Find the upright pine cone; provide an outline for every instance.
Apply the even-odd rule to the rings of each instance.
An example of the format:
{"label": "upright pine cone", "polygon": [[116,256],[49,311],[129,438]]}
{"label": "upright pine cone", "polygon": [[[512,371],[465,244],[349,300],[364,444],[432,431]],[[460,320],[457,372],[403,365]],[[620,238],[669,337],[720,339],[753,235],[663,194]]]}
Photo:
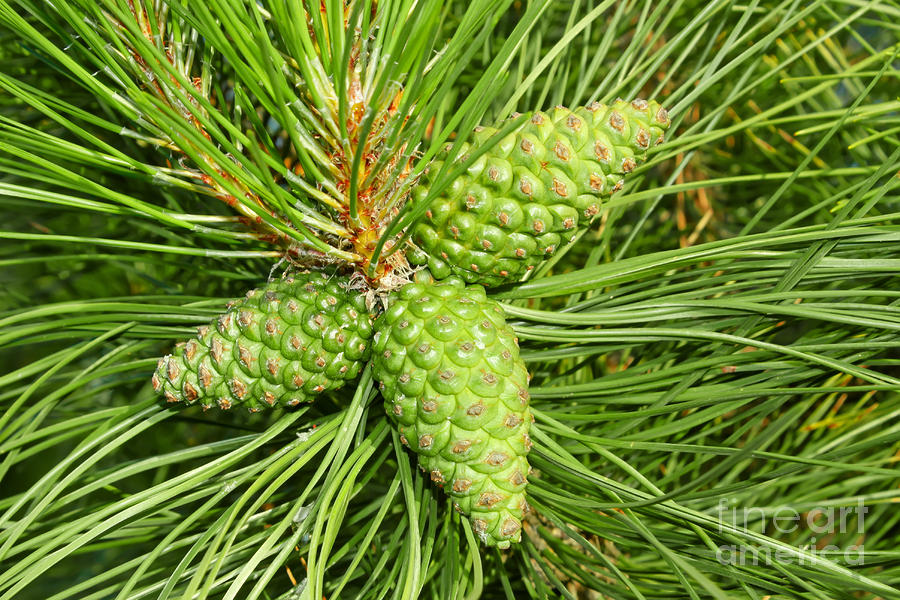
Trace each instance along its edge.
{"label": "upright pine cone", "polygon": [[529,467],[526,456],[532,445],[528,433],[532,420],[529,408],[528,375],[512,328],[506,323],[500,304],[488,299],[480,286],[467,286],[454,278],[434,284],[409,283],[392,297],[390,306],[376,321],[373,360],[375,378],[380,381],[388,415],[399,429],[400,439],[418,455],[420,467],[453,498],[456,508],[470,517],[475,531],[486,544],[506,549],[512,541],[520,541],[522,519],[527,508],[524,495]]}
{"label": "upright pine cone", "polygon": [[205,409],[215,404],[224,409],[245,404],[251,412],[273,405],[294,406],[328,390],[335,390],[356,377],[369,355],[373,324],[362,295],[349,289],[349,280],[344,277],[329,277],[322,273],[303,273],[248,292],[245,298],[230,304],[228,311],[206,326],[199,328],[197,338],[177,345],[174,353],[161,359],[152,379],[153,387],[170,402],[201,403]]}
{"label": "upright pine cone", "polygon": [[[657,103],[638,99],[629,103],[619,99],[610,106],[598,103],[572,111],[561,106],[546,112],[534,112],[530,119],[479,158],[429,205],[424,218],[416,225],[411,238],[422,252],[408,252],[408,258],[415,264],[426,264],[438,280],[455,273],[466,281],[492,286],[517,279],[548,257],[564,242],[571,241],[600,211],[601,199],[622,188],[624,176],[644,160],[651,145],[661,143],[670,122],[666,111]],[[439,155],[414,193],[413,202],[423,202],[443,160]],[[487,127],[479,129],[461,154],[486,142],[498,129]]]}

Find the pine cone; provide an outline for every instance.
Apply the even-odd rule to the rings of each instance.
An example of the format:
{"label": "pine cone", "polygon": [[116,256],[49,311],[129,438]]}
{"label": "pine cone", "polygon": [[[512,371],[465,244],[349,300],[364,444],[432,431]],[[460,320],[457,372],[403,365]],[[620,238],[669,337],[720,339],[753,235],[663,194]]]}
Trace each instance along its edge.
{"label": "pine cone", "polygon": [[154,389],[170,402],[200,403],[205,409],[215,404],[224,409],[245,404],[251,412],[274,405],[293,406],[309,401],[322,392],[339,389],[345,382],[356,378],[369,355],[373,324],[362,294],[349,290],[349,280],[344,277],[329,277],[322,273],[303,273],[248,292],[245,298],[230,304],[228,311],[207,326],[199,328],[197,338],[178,345],[173,353],[161,359],[152,379]]}
{"label": "pine cone", "polygon": [[485,544],[505,548],[520,539],[522,519],[527,508],[524,495],[529,467],[526,455],[532,445],[528,433],[533,418],[529,410],[528,375],[512,328],[506,322],[500,305],[488,299],[480,286],[466,286],[456,278],[434,284],[410,283],[393,295],[389,309],[376,320],[373,362],[375,379],[380,380],[386,411],[400,432],[402,442],[417,454],[420,467],[453,498],[456,508],[470,517],[475,531]]}
{"label": "pine cone", "polygon": [[[572,111],[561,106],[547,112],[536,112],[524,124],[480,157],[434,200],[411,235],[421,252],[406,253],[413,264],[427,264],[433,275],[440,280],[454,273],[468,282],[492,286],[516,280],[552,254],[563,243],[569,242],[600,213],[601,199],[622,188],[625,175],[645,159],[649,146],[661,143],[670,122],[667,113],[658,103],[638,99],[630,103],[618,99],[611,107],[598,103]],[[414,192],[413,202],[423,202],[443,160],[439,156]],[[477,131],[461,155],[486,142],[498,129],[486,127]]]}

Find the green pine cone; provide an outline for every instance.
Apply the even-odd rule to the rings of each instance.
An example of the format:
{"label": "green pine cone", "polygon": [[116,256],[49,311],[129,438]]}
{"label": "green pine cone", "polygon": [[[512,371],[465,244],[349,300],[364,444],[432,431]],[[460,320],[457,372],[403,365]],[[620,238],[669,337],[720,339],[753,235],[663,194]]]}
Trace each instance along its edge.
{"label": "green pine cone", "polygon": [[391,296],[389,308],[376,320],[373,356],[374,376],[381,384],[386,411],[399,430],[401,441],[417,453],[420,467],[453,498],[456,508],[471,518],[474,530],[486,545],[504,548],[521,538],[522,520],[526,511],[525,490],[530,469],[526,456],[532,445],[528,433],[533,418],[529,410],[528,375],[512,328],[506,322],[500,305],[488,299],[482,286],[467,286],[456,278],[432,284],[410,283]]}
{"label": "green pine cone", "polygon": [[313,272],[296,275],[248,292],[245,298],[231,303],[228,310],[209,325],[199,328],[197,338],[177,345],[173,354],[161,358],[152,379],[154,389],[169,402],[201,403],[205,410],[216,404],[222,409],[244,404],[252,412],[275,405],[294,406],[312,399],[326,390],[335,390],[356,377],[369,357],[374,320],[366,309],[364,295],[350,290],[348,278]]}
{"label": "green pine cone", "polygon": [[[443,279],[453,273],[468,282],[492,286],[519,279],[590,223],[599,212],[602,199],[623,188],[624,176],[645,159],[649,146],[661,143],[670,122],[666,112],[657,102],[638,99],[629,103],[619,99],[610,106],[598,103],[572,111],[561,106],[546,112],[535,112],[524,124],[485,153],[433,200],[411,236],[421,252],[412,251],[406,255],[412,264],[427,264],[436,278]],[[413,193],[413,202],[423,202],[434,177],[442,167],[440,154]],[[461,155],[485,142],[498,132],[496,128],[485,127],[477,130]]]}

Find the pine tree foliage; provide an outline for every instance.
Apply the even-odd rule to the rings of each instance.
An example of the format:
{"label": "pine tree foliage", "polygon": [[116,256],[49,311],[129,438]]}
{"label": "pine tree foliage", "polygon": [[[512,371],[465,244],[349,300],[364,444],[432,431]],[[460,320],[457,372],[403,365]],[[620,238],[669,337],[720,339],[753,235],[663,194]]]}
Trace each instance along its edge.
{"label": "pine tree foliage", "polygon": [[[0,599],[277,598],[900,598],[900,368],[900,107],[896,2],[876,0],[657,2],[326,0],[0,0]],[[422,475],[388,419],[370,367],[356,381],[298,408],[252,414],[167,407],[154,393],[151,380],[158,358],[221,313],[226,302],[298,268],[353,264],[380,291],[405,276],[408,238],[434,198],[518,125],[512,114],[617,100],[656,99],[672,117],[667,139],[630,173],[626,188],[603,201],[596,219],[523,279],[489,290],[517,334],[530,381],[533,447],[522,541],[506,550],[484,548],[451,500]],[[442,160],[421,203],[408,201],[437,155]],[[476,153],[464,152],[479,124],[498,128]],[[796,529],[777,526],[784,511],[802,516]],[[863,507],[841,526],[822,521]]]}

